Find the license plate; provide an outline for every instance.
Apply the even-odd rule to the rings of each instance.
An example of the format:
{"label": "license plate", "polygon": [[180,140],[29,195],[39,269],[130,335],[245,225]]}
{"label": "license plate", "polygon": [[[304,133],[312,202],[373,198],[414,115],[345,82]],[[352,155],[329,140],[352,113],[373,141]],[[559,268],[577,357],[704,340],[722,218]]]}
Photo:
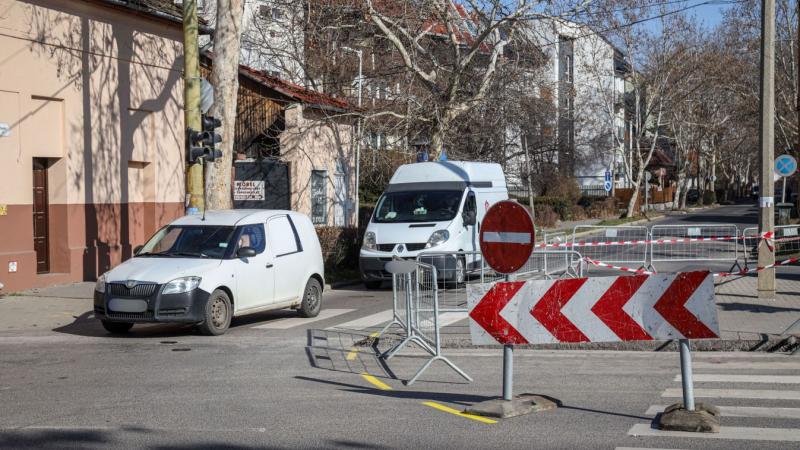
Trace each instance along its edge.
{"label": "license plate", "polygon": [[109,300],[108,307],[109,310],[115,312],[138,313],[147,311],[147,303],[145,300],[137,299],[124,299],[114,298]]}

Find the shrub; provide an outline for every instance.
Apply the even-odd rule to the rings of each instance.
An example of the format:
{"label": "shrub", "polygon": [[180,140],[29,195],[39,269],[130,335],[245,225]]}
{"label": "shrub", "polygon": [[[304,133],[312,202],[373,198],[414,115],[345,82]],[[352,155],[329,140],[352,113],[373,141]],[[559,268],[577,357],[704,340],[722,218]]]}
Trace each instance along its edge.
{"label": "shrub", "polygon": [[716,195],[714,191],[712,190],[707,190],[703,192],[703,196],[702,201],[704,205],[711,205],[715,203],[716,203]]}
{"label": "shrub", "polygon": [[358,258],[362,240],[363,232],[357,228],[351,227],[344,228],[336,227],[318,227],[316,229],[320,243],[326,272],[331,272],[344,269],[354,269],[358,267]]}
{"label": "shrub", "polygon": [[534,203],[537,214],[541,208],[545,206],[549,207],[563,220],[570,220],[566,218],[570,216],[569,208],[573,205],[566,199],[558,197],[548,197],[538,197],[534,199]]}
{"label": "shrub", "polygon": [[535,213],[535,226],[543,228],[549,228],[555,226],[559,219],[559,216],[550,205],[537,205]]}
{"label": "shrub", "polygon": [[584,220],[588,218],[587,210],[581,205],[576,204],[574,205],[570,205],[568,209],[569,220]]}
{"label": "shrub", "polygon": [[595,218],[604,219],[618,216],[619,212],[616,198],[611,197],[601,200],[595,201],[587,208],[588,216],[591,218]]}
{"label": "shrub", "polygon": [[555,175],[546,182],[543,192],[547,197],[559,197],[567,200],[571,204],[576,203],[581,196],[580,189],[576,179],[574,178],[562,175]]}

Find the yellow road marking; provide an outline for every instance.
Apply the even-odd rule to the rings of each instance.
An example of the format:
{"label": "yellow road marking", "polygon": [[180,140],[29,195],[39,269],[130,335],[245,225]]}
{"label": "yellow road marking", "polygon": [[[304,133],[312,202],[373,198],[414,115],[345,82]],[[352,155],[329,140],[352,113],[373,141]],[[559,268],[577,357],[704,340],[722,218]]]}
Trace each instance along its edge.
{"label": "yellow road marking", "polygon": [[[346,356],[346,360],[350,361],[355,360],[358,356],[359,351],[358,351],[356,347],[353,347]],[[376,338],[379,334],[379,332],[375,332],[371,334],[370,333],[370,338]]]}
{"label": "yellow road marking", "polygon": [[498,422],[496,420],[490,419],[480,416],[470,414],[462,412],[436,402],[427,401],[422,403],[422,404],[444,412],[445,412],[463,417],[473,420],[488,424],[494,424]]}
{"label": "yellow road marking", "polygon": [[362,376],[365,380],[372,384],[379,389],[384,390],[392,390],[392,388],[388,385],[379,380],[375,377],[367,373],[363,373]]}

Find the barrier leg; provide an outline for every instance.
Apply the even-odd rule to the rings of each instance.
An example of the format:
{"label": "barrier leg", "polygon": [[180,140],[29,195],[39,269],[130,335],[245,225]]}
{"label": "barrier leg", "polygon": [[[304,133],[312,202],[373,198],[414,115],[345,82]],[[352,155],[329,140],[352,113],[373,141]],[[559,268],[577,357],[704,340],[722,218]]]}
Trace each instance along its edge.
{"label": "barrier leg", "polygon": [[680,339],[679,344],[683,401],[667,407],[665,411],[657,416],[656,420],[657,426],[663,430],[693,432],[705,432],[718,433],[720,428],[719,419],[720,413],[717,407],[700,402],[695,405],[693,389],[691,353],[688,339]]}

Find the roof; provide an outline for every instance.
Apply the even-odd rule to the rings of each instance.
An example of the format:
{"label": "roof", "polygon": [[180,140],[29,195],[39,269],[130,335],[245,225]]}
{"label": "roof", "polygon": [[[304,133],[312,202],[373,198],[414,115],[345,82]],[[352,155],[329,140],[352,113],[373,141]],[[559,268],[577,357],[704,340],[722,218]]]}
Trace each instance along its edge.
{"label": "roof", "polygon": [[354,108],[345,100],[328,95],[270,75],[263,71],[260,71],[244,65],[239,65],[239,72],[256,82],[276,91],[281,94],[311,107],[322,109],[328,109],[340,112]]}
{"label": "roof", "polygon": [[[176,4],[174,0],[99,0],[101,2],[139,12],[144,14],[174,22],[182,25],[183,21],[183,13],[182,4]],[[205,25],[206,23],[202,18],[198,18],[200,26],[200,30],[207,33],[211,30]]]}
{"label": "roof", "polygon": [[202,214],[194,214],[181,217],[172,222],[171,225],[186,225],[233,226],[239,224],[245,224],[262,223],[271,217],[278,215],[293,214],[297,214],[296,212],[285,210],[240,209],[231,209],[229,210],[216,210],[206,211],[204,220]]}
{"label": "roof", "polygon": [[506,186],[506,182],[502,167],[495,163],[489,163],[454,161],[441,161],[439,162],[426,162],[401,165],[390,180],[390,184],[430,182],[469,182],[491,181],[494,187]]}

